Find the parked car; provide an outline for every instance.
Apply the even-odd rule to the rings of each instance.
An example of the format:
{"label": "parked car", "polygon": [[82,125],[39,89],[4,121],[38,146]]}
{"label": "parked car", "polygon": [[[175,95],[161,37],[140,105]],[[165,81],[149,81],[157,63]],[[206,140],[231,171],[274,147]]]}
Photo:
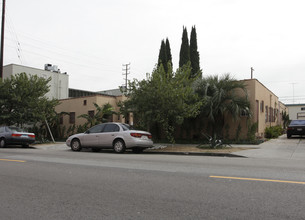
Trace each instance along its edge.
{"label": "parked car", "polygon": [[30,143],[31,144],[35,142],[35,134],[33,133],[29,133],[20,128],[12,126],[1,126],[0,129],[0,147],[2,148],[6,146],[7,145],[21,145],[24,147],[28,147]]}
{"label": "parked car", "polygon": [[66,141],[66,145],[70,147],[74,151],[79,151],[83,148],[90,148],[94,151],[99,151],[103,148],[107,148],[112,149],[117,153],[123,153],[127,149],[131,149],[135,153],[141,153],[144,149],[149,148],[153,146],[152,136],[151,133],[145,131],[133,130],[127,124],[117,123],[110,122],[97,125],[92,127],[84,133],[72,135]]}
{"label": "parked car", "polygon": [[291,138],[292,135],[305,135],[305,120],[292,120],[287,129],[287,138]]}

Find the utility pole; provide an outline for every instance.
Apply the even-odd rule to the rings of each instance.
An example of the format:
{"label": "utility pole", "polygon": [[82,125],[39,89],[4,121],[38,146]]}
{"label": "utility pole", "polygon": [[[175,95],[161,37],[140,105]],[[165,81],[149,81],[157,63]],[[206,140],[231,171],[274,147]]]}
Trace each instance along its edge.
{"label": "utility pole", "polygon": [[295,103],[295,99],[294,90],[294,85],[298,83],[289,83],[292,84],[293,90],[293,105]]}
{"label": "utility pole", "polygon": [[2,81],[3,75],[3,62],[4,46],[4,33],[5,17],[5,0],[3,0],[2,14],[2,18],[1,35],[1,46],[0,57],[1,55],[0,60],[0,77]]}
{"label": "utility pole", "polygon": [[127,86],[128,78],[127,76],[131,73],[129,71],[130,69],[130,63],[128,64],[123,64],[122,66],[126,68],[123,68],[124,73],[122,74],[126,77],[124,79],[125,81],[125,92],[127,90]]}
{"label": "utility pole", "polygon": [[251,67],[251,79],[253,79],[253,75],[254,69],[255,68]]}

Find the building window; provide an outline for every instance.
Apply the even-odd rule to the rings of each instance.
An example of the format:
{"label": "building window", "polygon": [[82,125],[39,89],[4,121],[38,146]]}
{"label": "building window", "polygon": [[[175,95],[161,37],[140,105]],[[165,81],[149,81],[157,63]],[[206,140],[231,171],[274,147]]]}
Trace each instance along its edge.
{"label": "building window", "polygon": [[301,111],[305,111],[305,107],[301,107]]}
{"label": "building window", "polygon": [[261,103],[261,107],[260,105],[261,109],[260,107],[262,113],[263,111],[264,113],[264,101],[262,99]]}
{"label": "building window", "polygon": [[75,112],[70,112],[70,116],[69,121],[70,124],[75,124]]}
{"label": "building window", "polygon": [[94,110],[90,110],[92,111],[88,111],[88,114],[90,118],[93,118],[94,116],[94,112],[95,114]]}
{"label": "building window", "polygon": [[269,110],[269,122],[272,122],[273,109],[270,107]]}
{"label": "building window", "polygon": [[265,122],[268,122],[268,106],[266,106],[265,109]]}
{"label": "building window", "polygon": [[87,100],[84,100],[83,103],[84,106],[88,105],[87,104]]}

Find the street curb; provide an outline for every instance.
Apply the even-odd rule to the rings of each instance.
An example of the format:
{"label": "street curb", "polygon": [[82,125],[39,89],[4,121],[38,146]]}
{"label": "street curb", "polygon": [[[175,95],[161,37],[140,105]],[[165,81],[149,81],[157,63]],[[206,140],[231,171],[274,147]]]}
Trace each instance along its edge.
{"label": "street curb", "polygon": [[228,157],[243,158],[247,158],[247,157],[239,155],[232,154],[228,153],[211,153],[193,152],[161,152],[155,151],[157,152],[149,151],[145,151],[141,154],[156,154],[173,155],[178,155],[195,156],[206,156],[223,157]]}

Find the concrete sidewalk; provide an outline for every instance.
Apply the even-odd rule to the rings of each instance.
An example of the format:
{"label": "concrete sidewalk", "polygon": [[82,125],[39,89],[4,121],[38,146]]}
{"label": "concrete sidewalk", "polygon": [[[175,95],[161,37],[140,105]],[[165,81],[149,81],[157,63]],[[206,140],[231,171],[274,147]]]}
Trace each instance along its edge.
{"label": "concrete sidewalk", "polygon": [[305,161],[305,138],[295,137],[296,138],[287,139],[286,135],[283,135],[276,139],[272,139],[259,145],[257,145],[257,149],[252,149],[235,152],[234,153],[235,155],[247,157],[252,158],[256,158],[289,159],[304,159]]}
{"label": "concrete sidewalk", "polygon": [[[179,145],[177,144],[172,147],[168,147],[167,149],[163,149],[147,150],[142,153],[147,154],[161,154],[184,155],[211,156],[232,157],[260,158],[273,159],[292,159],[305,160],[305,138],[295,137],[296,138],[287,139],[285,134],[276,139],[272,139],[263,143],[259,145],[232,145],[232,148],[222,150],[222,149],[215,150],[201,149],[196,148],[197,145]],[[69,150],[69,149],[64,142],[56,142],[58,143],[42,144],[34,145],[34,148],[46,150]],[[111,152],[111,150],[104,150],[104,152]],[[84,149],[84,151],[92,151],[89,149]]]}

